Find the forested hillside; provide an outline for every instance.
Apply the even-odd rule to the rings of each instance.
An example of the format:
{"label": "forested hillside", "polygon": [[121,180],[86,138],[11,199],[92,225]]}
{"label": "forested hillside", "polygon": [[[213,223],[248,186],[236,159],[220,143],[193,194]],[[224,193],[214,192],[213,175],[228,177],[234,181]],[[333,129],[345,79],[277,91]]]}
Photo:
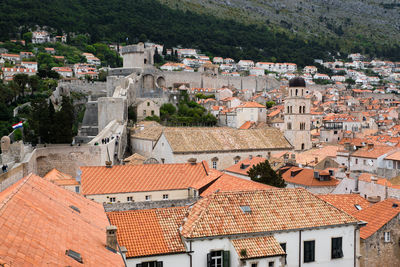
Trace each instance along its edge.
{"label": "forested hillside", "polygon": [[263,24],[245,24],[233,19],[223,19],[208,15],[173,9],[155,0],[99,0],[95,1],[65,0],[2,0],[0,4],[0,37],[4,40],[27,31],[36,25],[47,25],[64,32],[89,33],[91,38],[91,42],[124,42],[128,36],[129,43],[133,43],[143,39],[164,43],[168,47],[179,45],[186,47],[194,47],[213,55],[228,56],[236,59],[243,58],[283,62],[288,61],[303,65],[310,64],[314,58],[328,58],[328,52],[333,53],[337,51],[354,52],[367,48],[370,55],[382,56],[394,60],[400,60],[400,49],[399,45],[372,44],[367,40],[345,48],[339,45],[340,40],[330,37],[315,37],[304,39],[301,35]]}

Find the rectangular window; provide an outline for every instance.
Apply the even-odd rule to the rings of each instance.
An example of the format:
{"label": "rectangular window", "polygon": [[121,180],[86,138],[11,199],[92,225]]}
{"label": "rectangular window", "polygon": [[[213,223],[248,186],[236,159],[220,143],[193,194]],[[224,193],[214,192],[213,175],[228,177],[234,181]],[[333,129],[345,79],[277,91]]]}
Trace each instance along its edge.
{"label": "rectangular window", "polygon": [[145,198],[146,201],[150,201],[151,199],[151,195],[146,195]]}
{"label": "rectangular window", "polygon": [[143,110],[143,115],[146,115],[146,110]]}
{"label": "rectangular window", "polygon": [[390,232],[384,232],[384,241],[386,242],[390,242],[391,240],[390,236]]}
{"label": "rectangular window", "polygon": [[358,164],[358,159],[355,159],[355,164]]}
{"label": "rectangular window", "polygon": [[168,194],[163,194],[163,200],[168,200]]}
{"label": "rectangular window", "polygon": [[274,267],[274,262],[269,262],[268,265],[268,267]]}
{"label": "rectangular window", "polygon": [[155,114],[153,109],[152,111],[151,109],[151,115],[154,115]]}
{"label": "rectangular window", "polygon": [[363,165],[366,165],[366,160],[363,160]]}
{"label": "rectangular window", "polygon": [[253,263],[252,262],[251,267],[257,267],[259,265],[257,263]]}
{"label": "rectangular window", "polygon": [[150,102],[147,102],[147,106],[150,106]]}
{"label": "rectangular window", "polygon": [[331,244],[331,255],[332,259],[341,258],[343,257],[342,244],[342,237],[338,237],[336,238],[332,238]]}
{"label": "rectangular window", "polygon": [[[280,243],[280,245],[285,253],[286,253],[286,243]],[[287,263],[287,255],[284,256],[285,260],[285,266]]]}
{"label": "rectangular window", "polygon": [[212,163],[213,169],[217,169],[217,161],[213,161]]}
{"label": "rectangular window", "polygon": [[144,262],[136,264],[136,267],[163,267],[163,262],[161,261],[152,261],[150,262]]}
{"label": "rectangular window", "polygon": [[80,186],[75,186],[75,192],[78,193],[80,192],[79,187]]}
{"label": "rectangular window", "polygon": [[314,240],[312,241],[304,241],[304,261],[305,263],[310,262],[314,262],[315,260],[315,242]]}
{"label": "rectangular window", "polygon": [[213,251],[209,254],[210,256],[210,267],[223,267],[223,251]]}
{"label": "rectangular window", "polygon": [[116,198],[114,197],[110,197],[109,200],[109,202],[114,203],[112,202],[116,202]]}
{"label": "rectangular window", "polygon": [[132,202],[133,201],[133,197],[129,196],[131,197],[127,197],[127,200],[128,202]]}
{"label": "rectangular window", "polygon": [[287,130],[291,130],[291,127],[292,129],[291,123],[287,123]]}

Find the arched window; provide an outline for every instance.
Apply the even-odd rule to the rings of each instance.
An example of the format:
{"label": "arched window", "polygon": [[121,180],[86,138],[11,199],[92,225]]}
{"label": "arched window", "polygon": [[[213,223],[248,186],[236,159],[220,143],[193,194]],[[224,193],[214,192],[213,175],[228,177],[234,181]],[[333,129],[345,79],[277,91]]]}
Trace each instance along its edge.
{"label": "arched window", "polygon": [[219,158],[215,157],[211,159],[212,163],[212,167],[213,169],[217,169],[217,163],[218,159]]}
{"label": "arched window", "polygon": [[287,106],[287,113],[290,113],[290,108],[291,107]]}
{"label": "arched window", "polygon": [[303,107],[299,106],[299,113],[302,113],[302,108]]}
{"label": "arched window", "polygon": [[241,157],[240,156],[236,156],[235,158],[234,156],[234,164],[236,164],[240,161]]}
{"label": "arched window", "polygon": [[292,128],[291,124],[289,121],[287,124],[287,130],[291,130]]}
{"label": "arched window", "polygon": [[298,89],[295,90],[295,94],[297,97],[298,93]]}
{"label": "arched window", "polygon": [[305,144],[303,142],[301,145],[301,149],[304,150],[305,148]]}
{"label": "arched window", "polygon": [[305,106],[303,106],[303,113],[305,113]]}
{"label": "arched window", "polygon": [[147,64],[147,59],[144,59],[144,64]]}

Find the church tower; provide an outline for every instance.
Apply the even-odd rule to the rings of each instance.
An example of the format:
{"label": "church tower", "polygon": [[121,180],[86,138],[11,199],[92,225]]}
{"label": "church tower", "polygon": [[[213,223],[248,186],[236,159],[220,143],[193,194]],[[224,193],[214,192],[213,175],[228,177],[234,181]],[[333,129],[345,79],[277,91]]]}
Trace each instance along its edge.
{"label": "church tower", "polygon": [[284,134],[287,139],[293,146],[296,151],[306,150],[312,148],[310,128],[311,130],[311,116],[310,112],[311,106],[311,98],[307,98],[306,87],[304,79],[299,77],[295,77],[289,81],[288,96],[286,97],[284,102],[285,106],[284,113],[284,118],[285,128]]}

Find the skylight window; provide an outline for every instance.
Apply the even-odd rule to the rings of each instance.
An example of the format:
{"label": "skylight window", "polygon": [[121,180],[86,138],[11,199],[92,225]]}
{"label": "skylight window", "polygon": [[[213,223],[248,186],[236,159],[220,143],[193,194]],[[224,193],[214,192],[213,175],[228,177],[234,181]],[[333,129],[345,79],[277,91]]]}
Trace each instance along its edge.
{"label": "skylight window", "polygon": [[240,206],[241,210],[245,213],[251,213],[251,208],[248,206]]}
{"label": "skylight window", "polygon": [[75,211],[79,213],[80,213],[80,209],[77,207],[72,205],[68,206]]}
{"label": "skylight window", "polygon": [[356,204],[354,205],[357,210],[362,210],[362,207],[358,204]]}
{"label": "skylight window", "polygon": [[81,254],[72,250],[66,250],[66,255],[67,255],[80,263],[83,263]]}

